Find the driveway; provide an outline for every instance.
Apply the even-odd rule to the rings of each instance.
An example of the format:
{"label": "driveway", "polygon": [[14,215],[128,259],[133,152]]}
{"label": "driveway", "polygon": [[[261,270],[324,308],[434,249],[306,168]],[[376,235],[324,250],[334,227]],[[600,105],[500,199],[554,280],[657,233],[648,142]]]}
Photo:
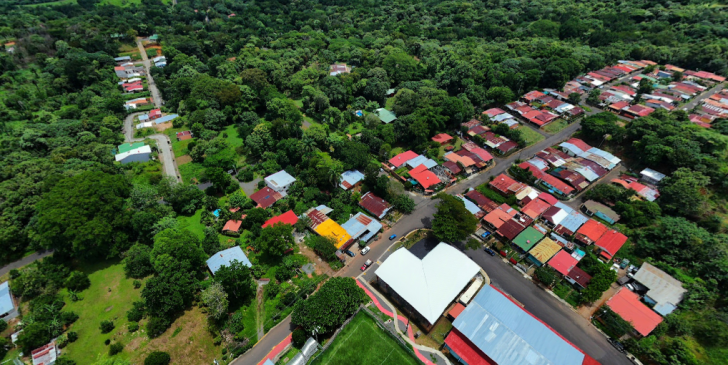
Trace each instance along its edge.
{"label": "driveway", "polygon": [[146,75],[149,89],[153,99],[154,104],[158,108],[165,104],[161,96],[150,72],[151,62],[148,58],[146,51],[142,43],[141,39],[137,39],[137,45],[141,55],[146,72]]}
{"label": "driveway", "polygon": [[249,182],[239,182],[239,184],[242,189],[248,197],[253,194],[256,191],[258,183],[259,182],[263,180],[260,178],[255,178],[255,179]]}
{"label": "driveway", "polygon": [[8,264],[0,268],[0,277],[5,275],[14,269],[18,269],[27,265],[35,261],[51,255],[54,251],[38,251],[21,259],[14,262]]}

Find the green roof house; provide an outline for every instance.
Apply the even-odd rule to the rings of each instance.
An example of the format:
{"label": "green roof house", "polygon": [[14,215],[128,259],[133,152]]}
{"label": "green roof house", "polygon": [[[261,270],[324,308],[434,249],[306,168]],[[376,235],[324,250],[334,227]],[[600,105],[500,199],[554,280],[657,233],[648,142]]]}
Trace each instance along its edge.
{"label": "green roof house", "polygon": [[149,37],[150,42],[151,41],[154,41],[155,42],[159,40],[159,36],[158,34],[154,34]]}
{"label": "green roof house", "polygon": [[375,110],[376,113],[379,118],[383,123],[388,124],[397,119],[396,115],[392,112],[383,108],[380,108]]}
{"label": "green roof house", "polygon": [[118,153],[120,154],[128,152],[135,149],[141,148],[142,147],[146,145],[142,142],[137,142],[135,143],[124,143],[118,146]]}
{"label": "green roof house", "polygon": [[513,240],[513,243],[523,250],[527,252],[541,240],[545,235],[532,227],[528,227]]}

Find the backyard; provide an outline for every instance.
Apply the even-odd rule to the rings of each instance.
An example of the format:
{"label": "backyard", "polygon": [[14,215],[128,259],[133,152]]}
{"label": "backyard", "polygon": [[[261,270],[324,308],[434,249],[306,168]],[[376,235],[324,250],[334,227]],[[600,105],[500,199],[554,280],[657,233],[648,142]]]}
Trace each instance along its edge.
{"label": "backyard", "polygon": [[557,119],[557,120],[547,125],[542,128],[546,133],[553,134],[557,133],[568,126],[568,124],[565,120],[561,119]]}
{"label": "backyard", "polygon": [[[124,350],[117,357],[130,360],[134,363],[141,363],[148,353],[158,350],[169,352],[173,360],[184,359],[186,363],[207,363],[220,353],[219,346],[214,346],[212,337],[206,328],[206,316],[197,306],[187,311],[172,324],[171,328],[158,338],[150,339],[145,335],[142,329],[132,333],[128,331],[126,313],[131,308],[134,301],[140,300],[141,289],[134,289],[133,280],[126,277],[121,263],[112,261],[86,265],[80,269],[88,274],[91,282],[90,288],[80,293],[81,300],[75,302],[68,300],[64,310],[74,311],[80,318],[68,329],[78,333],[79,337],[77,341],[69,344],[64,350],[64,355],[80,364],[88,364],[108,356],[108,346],[103,343],[107,339],[124,344]],[[114,322],[115,329],[107,334],[102,334],[98,326],[103,319]],[[68,292],[64,289],[59,293],[68,299]],[[142,320],[139,327],[144,328],[146,320]]]}
{"label": "backyard", "polygon": [[333,365],[340,364],[345,365],[368,364],[390,365],[421,364],[412,355],[379,327],[375,321],[365,313],[359,313],[352,320],[339,334],[330,347],[311,364],[318,365]]}
{"label": "backyard", "polygon": [[527,146],[530,146],[535,144],[545,139],[545,137],[536,131],[526,126],[521,127],[517,130],[521,131],[521,134],[527,144]]}

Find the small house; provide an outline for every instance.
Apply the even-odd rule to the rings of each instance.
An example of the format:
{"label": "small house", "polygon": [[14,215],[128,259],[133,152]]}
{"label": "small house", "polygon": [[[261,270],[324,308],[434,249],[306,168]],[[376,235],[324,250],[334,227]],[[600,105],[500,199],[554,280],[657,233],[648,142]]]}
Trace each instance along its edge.
{"label": "small house", "polygon": [[208,267],[210,271],[214,276],[219,269],[224,266],[229,266],[233,261],[237,261],[246,266],[251,268],[252,264],[239,246],[234,246],[234,247],[221,251],[213,255],[206,261]]}
{"label": "small house", "polygon": [[340,187],[345,190],[350,190],[356,187],[360,186],[365,177],[363,173],[362,173],[357,170],[349,170],[342,173],[339,186]]}
{"label": "small house", "polygon": [[284,170],[280,171],[264,178],[265,183],[268,187],[278,192],[284,192],[297,180],[289,174]]}
{"label": "small house", "polygon": [[371,192],[368,192],[362,196],[359,205],[379,219],[382,219],[392,208],[391,204],[379,197],[375,195]]}

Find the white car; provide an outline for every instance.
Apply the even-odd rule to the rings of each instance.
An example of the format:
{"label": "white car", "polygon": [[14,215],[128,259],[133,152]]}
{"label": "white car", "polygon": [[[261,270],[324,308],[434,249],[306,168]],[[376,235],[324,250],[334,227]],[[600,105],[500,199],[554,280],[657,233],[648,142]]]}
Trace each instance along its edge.
{"label": "white car", "polygon": [[370,251],[370,247],[368,246],[367,246],[363,248],[360,253],[362,254],[360,255],[365,255]]}

